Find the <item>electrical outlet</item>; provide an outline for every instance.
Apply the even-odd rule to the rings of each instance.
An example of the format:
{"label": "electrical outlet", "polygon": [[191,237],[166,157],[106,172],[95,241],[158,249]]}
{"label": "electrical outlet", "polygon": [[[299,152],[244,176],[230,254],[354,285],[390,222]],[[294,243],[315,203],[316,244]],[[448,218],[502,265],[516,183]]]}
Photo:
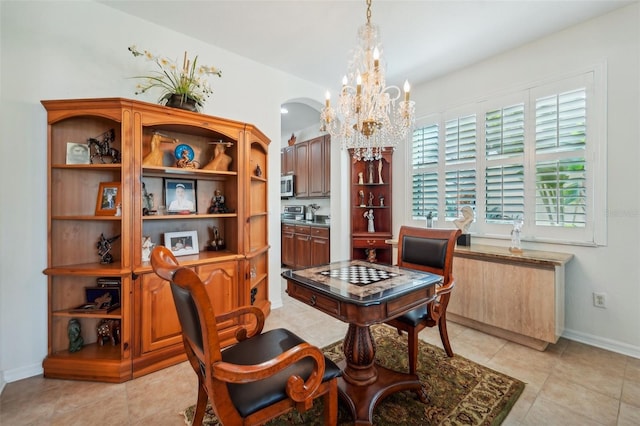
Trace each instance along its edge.
{"label": "electrical outlet", "polygon": [[602,308],[606,308],[606,294],[604,293],[593,292],[593,304],[595,307]]}

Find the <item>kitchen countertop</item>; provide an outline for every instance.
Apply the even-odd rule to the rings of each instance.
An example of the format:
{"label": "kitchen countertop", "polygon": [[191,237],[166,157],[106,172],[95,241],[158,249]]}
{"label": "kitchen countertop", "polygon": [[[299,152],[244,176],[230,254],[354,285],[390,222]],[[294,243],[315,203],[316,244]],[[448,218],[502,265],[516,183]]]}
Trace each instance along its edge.
{"label": "kitchen countertop", "polygon": [[316,227],[320,227],[329,228],[331,224],[327,223],[324,223],[324,221],[320,222],[303,220],[285,219],[281,219],[281,223],[285,224],[298,225],[308,225]]}

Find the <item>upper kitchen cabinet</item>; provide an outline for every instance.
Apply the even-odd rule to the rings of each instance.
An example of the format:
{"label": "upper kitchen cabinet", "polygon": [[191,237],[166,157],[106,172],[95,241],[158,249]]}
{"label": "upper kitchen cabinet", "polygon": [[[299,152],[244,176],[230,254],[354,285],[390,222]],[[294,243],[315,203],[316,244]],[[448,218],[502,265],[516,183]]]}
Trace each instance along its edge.
{"label": "upper kitchen cabinet", "polygon": [[288,170],[292,169],[295,176],[295,198],[326,198],[330,196],[330,162],[331,158],[330,143],[330,135],[325,135],[303,142],[297,143],[291,147],[283,148],[281,154],[282,166],[281,170],[282,174],[288,174]]}

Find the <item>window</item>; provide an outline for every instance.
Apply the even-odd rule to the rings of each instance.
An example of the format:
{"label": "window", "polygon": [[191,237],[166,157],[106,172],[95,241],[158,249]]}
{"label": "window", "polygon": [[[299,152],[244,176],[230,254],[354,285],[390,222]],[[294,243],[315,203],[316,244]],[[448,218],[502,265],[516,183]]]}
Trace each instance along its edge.
{"label": "window", "polygon": [[413,220],[423,220],[430,211],[434,217],[450,221],[460,216],[460,209],[466,205],[473,206],[476,215],[472,232],[482,236],[508,237],[515,219],[523,219],[523,239],[582,244],[596,243],[598,214],[595,208],[598,204],[596,187],[601,186],[595,176],[605,176],[605,159],[598,160],[598,153],[605,152],[603,91],[596,97],[594,87],[601,78],[595,69],[575,77],[532,86],[525,90],[498,98],[484,100],[464,107],[465,113],[444,110],[441,115],[428,118],[414,133],[411,156],[412,190],[411,212]]}

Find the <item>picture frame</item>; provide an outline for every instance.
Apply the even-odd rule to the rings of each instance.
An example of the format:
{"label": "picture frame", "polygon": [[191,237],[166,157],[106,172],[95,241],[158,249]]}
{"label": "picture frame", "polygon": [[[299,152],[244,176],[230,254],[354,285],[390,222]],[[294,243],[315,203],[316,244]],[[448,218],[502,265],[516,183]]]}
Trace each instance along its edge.
{"label": "picture frame", "polygon": [[180,256],[194,254],[198,254],[199,252],[198,238],[197,231],[182,231],[178,232],[170,232],[164,233],[164,246],[168,248],[175,256]]}
{"label": "picture frame", "polygon": [[90,150],[88,144],[81,143],[67,142],[66,153],[66,165],[83,164],[90,164]]}
{"label": "picture frame", "polygon": [[97,197],[95,213],[96,216],[115,216],[119,211],[118,207],[121,206],[122,199],[121,192],[121,182],[100,182]]}
{"label": "picture frame", "polygon": [[164,198],[167,214],[195,214],[197,211],[197,203],[196,180],[164,178]]}

